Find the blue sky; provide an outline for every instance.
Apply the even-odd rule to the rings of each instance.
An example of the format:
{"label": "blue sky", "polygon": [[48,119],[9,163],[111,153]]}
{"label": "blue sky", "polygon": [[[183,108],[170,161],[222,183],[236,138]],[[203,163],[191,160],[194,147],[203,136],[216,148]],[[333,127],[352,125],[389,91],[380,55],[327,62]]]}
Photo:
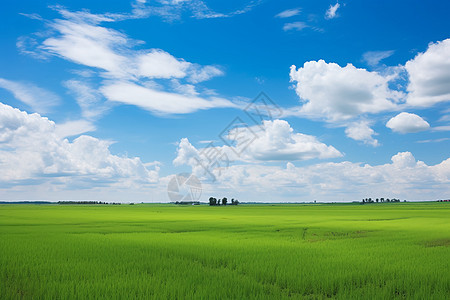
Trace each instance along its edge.
{"label": "blue sky", "polygon": [[450,191],[450,23],[448,16],[450,5],[447,1],[260,1],[141,0],[114,1],[105,5],[104,1],[7,1],[0,12],[0,200],[86,199],[131,202],[168,202],[167,184],[176,173],[191,172],[202,181],[202,201],[210,196],[236,198],[242,201],[295,202],[300,201],[350,201],[368,197],[395,197],[412,200],[429,200],[449,197]]}

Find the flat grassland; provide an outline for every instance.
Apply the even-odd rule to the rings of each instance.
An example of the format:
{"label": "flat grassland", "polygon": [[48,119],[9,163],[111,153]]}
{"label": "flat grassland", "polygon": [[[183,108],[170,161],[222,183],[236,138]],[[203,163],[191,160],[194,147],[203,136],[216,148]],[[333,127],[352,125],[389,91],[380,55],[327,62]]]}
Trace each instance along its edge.
{"label": "flat grassland", "polygon": [[450,299],[450,203],[391,203],[364,205],[244,205],[223,207],[155,205],[0,205],[0,298],[5,299],[284,299]]}

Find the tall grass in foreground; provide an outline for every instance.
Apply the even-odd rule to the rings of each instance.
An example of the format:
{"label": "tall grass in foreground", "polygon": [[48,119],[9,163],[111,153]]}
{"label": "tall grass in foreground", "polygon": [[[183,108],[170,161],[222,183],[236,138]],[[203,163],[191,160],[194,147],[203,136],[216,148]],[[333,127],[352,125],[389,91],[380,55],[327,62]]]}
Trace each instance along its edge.
{"label": "tall grass in foreground", "polygon": [[184,207],[164,205],[106,206],[6,205],[0,206],[0,299],[164,299],[198,298],[203,299],[335,299],[450,299],[450,205],[443,203],[401,203],[372,205],[261,205],[226,207]]}

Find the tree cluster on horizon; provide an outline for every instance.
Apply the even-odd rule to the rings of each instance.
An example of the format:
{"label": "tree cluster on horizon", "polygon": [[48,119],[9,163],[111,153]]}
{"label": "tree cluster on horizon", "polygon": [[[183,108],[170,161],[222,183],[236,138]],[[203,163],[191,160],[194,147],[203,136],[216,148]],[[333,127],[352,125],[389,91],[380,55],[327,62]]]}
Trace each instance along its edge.
{"label": "tree cluster on horizon", "polygon": [[[385,198],[377,198],[374,200],[371,198],[364,198],[361,203],[365,204],[366,203],[383,203],[387,202],[388,203],[397,202],[401,202],[401,200],[400,199],[392,198],[393,199]],[[406,202],[406,200],[403,201]]]}
{"label": "tree cluster on horizon", "polygon": [[[225,197],[221,199],[217,199],[213,197],[210,197],[209,200],[209,204],[210,206],[214,206],[227,205],[228,201],[229,200]],[[236,198],[236,201],[233,197],[231,200],[231,203],[228,205],[238,205],[239,203],[239,202]]]}

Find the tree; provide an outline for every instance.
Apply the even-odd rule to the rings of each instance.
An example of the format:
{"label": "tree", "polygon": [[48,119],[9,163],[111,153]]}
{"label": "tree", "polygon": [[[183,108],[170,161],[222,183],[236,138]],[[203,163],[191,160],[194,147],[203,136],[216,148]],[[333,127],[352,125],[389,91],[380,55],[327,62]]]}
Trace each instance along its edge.
{"label": "tree", "polygon": [[226,205],[228,200],[227,199],[225,196],[222,200],[222,204],[225,205]]}
{"label": "tree", "polygon": [[221,203],[221,199],[218,199],[217,201],[217,205],[219,205],[220,207]]}

